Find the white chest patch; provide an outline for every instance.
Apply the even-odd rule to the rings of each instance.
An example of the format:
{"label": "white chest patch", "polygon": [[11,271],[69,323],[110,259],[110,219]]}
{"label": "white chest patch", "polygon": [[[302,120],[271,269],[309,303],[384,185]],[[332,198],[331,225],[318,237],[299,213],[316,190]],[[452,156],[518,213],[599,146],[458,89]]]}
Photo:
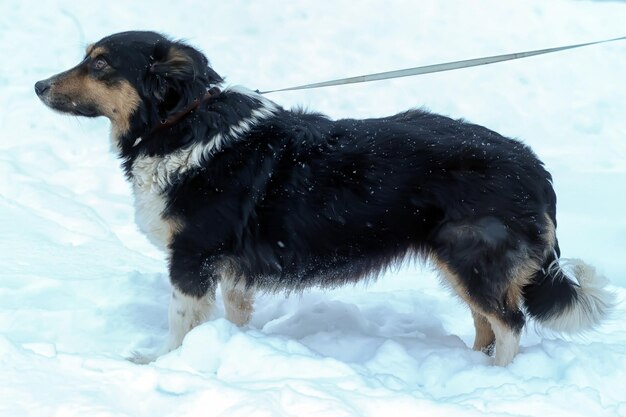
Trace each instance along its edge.
{"label": "white chest patch", "polygon": [[163,251],[167,251],[170,242],[173,236],[181,227],[180,222],[174,218],[163,215],[166,207],[166,199],[163,194],[163,184],[159,184],[159,169],[162,168],[162,158],[156,157],[140,157],[133,163],[132,170],[133,177],[132,182],[133,191],[135,199],[135,220],[139,228],[148,238],[153,244]]}
{"label": "white chest patch", "polygon": [[133,190],[135,197],[136,221],[141,231],[147,235],[151,242],[161,249],[166,250],[174,234],[182,228],[182,222],[178,219],[164,216],[167,201],[163,194],[178,178],[203,166],[210,159],[214,152],[219,151],[225,143],[238,140],[243,136],[255,125],[265,119],[274,115],[279,109],[274,103],[251,91],[239,88],[228,88],[240,94],[253,95],[255,99],[259,101],[259,106],[251,111],[250,115],[231,126],[226,131],[216,134],[207,141],[195,143],[163,156],[139,156],[133,163],[131,172]]}

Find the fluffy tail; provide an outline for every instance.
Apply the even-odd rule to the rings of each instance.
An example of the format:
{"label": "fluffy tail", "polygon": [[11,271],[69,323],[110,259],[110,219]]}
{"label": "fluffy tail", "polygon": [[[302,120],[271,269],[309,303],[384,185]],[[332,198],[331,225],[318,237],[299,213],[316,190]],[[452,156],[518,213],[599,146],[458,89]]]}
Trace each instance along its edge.
{"label": "fluffy tail", "polygon": [[524,301],[528,314],[538,321],[544,327],[560,333],[574,334],[593,329],[609,314],[614,304],[614,295],[605,288],[608,281],[603,277],[598,275],[593,267],[578,259],[565,260],[557,258],[558,254],[554,253],[546,262],[541,270],[536,273],[532,282],[525,286],[523,292]]}

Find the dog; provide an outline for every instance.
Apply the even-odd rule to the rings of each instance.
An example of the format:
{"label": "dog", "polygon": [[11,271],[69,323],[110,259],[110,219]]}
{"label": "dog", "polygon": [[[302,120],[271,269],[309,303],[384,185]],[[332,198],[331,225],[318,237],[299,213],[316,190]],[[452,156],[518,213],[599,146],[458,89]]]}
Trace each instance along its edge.
{"label": "dog", "polygon": [[562,261],[556,235],[556,200],[551,177],[530,147],[478,125],[416,109],[383,118],[333,120],[319,113],[285,109],[256,92],[239,87],[223,87],[224,81],[198,49],[155,32],[132,31],[114,34],[88,46],[83,60],[75,67],[35,84],[36,93],[46,105],[59,112],[88,117],[106,116],[111,122],[112,149],[118,154],[135,197],[136,221],[141,231],[168,256],[172,293],[169,311],[169,336],[165,352],[178,348],[187,332],[208,318],[220,283],[227,319],[242,326],[251,319],[255,291],[298,291],[314,286],[330,288],[374,277],[411,255],[430,260],[441,273],[443,280],[470,307],[476,331],[473,349],[490,353],[495,346],[495,365],[508,365],[518,353],[520,336],[528,316],[556,332],[575,333],[595,328],[609,312],[613,301],[605,280],[581,260]]}

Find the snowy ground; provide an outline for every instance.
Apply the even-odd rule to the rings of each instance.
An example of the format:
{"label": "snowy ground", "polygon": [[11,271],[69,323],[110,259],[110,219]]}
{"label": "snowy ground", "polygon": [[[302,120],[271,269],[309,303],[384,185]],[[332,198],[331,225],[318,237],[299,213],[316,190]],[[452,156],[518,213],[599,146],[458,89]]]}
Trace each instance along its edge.
{"label": "snowy ground", "polygon": [[190,333],[181,349],[148,366],[136,366],[123,358],[133,351],[159,346],[166,333],[168,286],[164,259],[138,232],[133,222],[131,197],[114,157],[108,153],[108,122],[61,117],[45,108],[33,94],[33,82],[75,65],[88,43],[115,31],[151,28],[187,39],[207,53],[216,69],[232,83],[265,89],[445,61],[625,36],[626,3],[541,0],[506,2],[501,0],[358,2],[350,1],[179,1],[121,2],[49,1],[2,0],[0,8],[0,416],[410,416],[626,416],[626,258],[626,83],[626,43],[622,42],[486,67],[386,82],[271,95],[282,106],[304,105],[338,117],[387,115],[416,105],[476,122],[529,143],[553,171],[559,202],[559,237],[565,257],[583,257],[610,278],[620,301],[612,320],[596,332],[570,342],[538,334],[531,325],[523,336],[521,353],[507,369],[491,367],[489,358],[468,348],[474,333],[468,310],[442,288],[430,268],[411,264],[371,285],[328,292],[313,290],[297,297],[262,296],[250,326],[241,330],[226,322],[220,309],[213,320]]}

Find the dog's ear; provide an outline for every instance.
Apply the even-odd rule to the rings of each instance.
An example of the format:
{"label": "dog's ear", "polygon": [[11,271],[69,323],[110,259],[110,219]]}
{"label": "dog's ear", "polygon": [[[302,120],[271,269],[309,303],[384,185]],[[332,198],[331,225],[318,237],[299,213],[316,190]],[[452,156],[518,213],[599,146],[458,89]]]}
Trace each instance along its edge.
{"label": "dog's ear", "polygon": [[184,107],[194,100],[202,96],[210,86],[224,81],[209,65],[207,58],[199,51],[180,42],[169,42],[167,43],[158,43],[153,51],[152,60],[145,85],[146,89],[145,93],[153,97],[157,101],[160,115],[165,117],[168,113],[177,111]]}

